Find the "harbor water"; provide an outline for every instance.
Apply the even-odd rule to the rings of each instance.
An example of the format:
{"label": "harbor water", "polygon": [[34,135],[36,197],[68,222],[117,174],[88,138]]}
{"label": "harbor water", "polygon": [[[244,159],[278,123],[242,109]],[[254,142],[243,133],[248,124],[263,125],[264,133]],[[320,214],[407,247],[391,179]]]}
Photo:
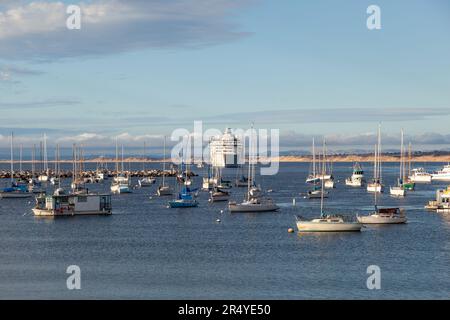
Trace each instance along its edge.
{"label": "harbor water", "polygon": [[[404,225],[378,226],[364,227],[361,233],[306,234],[288,233],[288,228],[295,228],[295,214],[311,218],[320,214],[320,200],[308,200],[302,196],[308,189],[305,180],[309,170],[308,163],[281,163],[278,175],[258,177],[258,182],[265,189],[274,190],[269,194],[281,207],[280,212],[249,214],[228,212],[226,203],[208,203],[208,192],[199,192],[199,208],[167,209],[167,202],[171,197],[162,198],[155,195],[159,180],[154,186],[134,190],[131,194],[113,195],[113,214],[109,216],[96,216],[49,218],[37,218],[32,215],[33,199],[0,199],[0,299],[271,299],[450,299],[450,217],[425,210],[424,205],[435,197],[435,189],[446,187],[446,183],[420,184],[402,200],[389,196],[389,186],[394,185],[398,174],[398,163],[383,164],[383,175],[386,191],[379,199],[380,205],[404,207],[407,211],[408,223]],[[332,170],[338,184],[325,202],[325,212],[354,215],[373,211],[373,195],[366,192],[365,188],[346,187],[344,181],[352,172],[352,163],[337,163]],[[75,264],[81,268],[81,290],[68,290],[66,284],[66,268]],[[381,271],[381,290],[367,289],[367,268],[372,265],[379,266]],[[103,183],[87,185],[91,191],[109,192],[111,179]],[[246,188],[232,188],[232,198],[239,201],[244,195]],[[366,163],[362,165],[368,180],[371,176],[372,164]],[[236,177],[235,171],[227,169],[224,177],[234,181]],[[426,164],[428,170],[440,169],[441,164]],[[197,174],[206,175],[207,168],[194,169]],[[201,176],[194,178],[196,187],[201,187]],[[70,186],[70,180],[63,180],[64,186]],[[160,168],[161,164],[153,164],[148,167]],[[174,186],[174,177],[167,180]],[[9,169],[6,163],[0,169]]]}

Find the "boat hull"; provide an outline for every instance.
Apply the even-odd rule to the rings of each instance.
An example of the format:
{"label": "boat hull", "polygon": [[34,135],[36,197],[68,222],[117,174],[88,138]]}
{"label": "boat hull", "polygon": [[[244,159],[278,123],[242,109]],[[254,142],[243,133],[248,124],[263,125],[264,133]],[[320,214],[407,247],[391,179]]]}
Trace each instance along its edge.
{"label": "boat hull", "polygon": [[359,222],[363,224],[402,224],[407,222],[407,218],[405,217],[382,217],[374,215],[371,215],[367,216],[357,216],[358,223]]}
{"label": "boat hull", "polygon": [[197,201],[180,201],[174,200],[176,201],[169,201],[169,206],[172,208],[190,208],[199,206]]}
{"label": "boat hull", "polygon": [[271,212],[279,210],[278,206],[274,204],[238,204],[230,203],[229,206],[229,211],[232,212]]}
{"label": "boat hull", "polygon": [[406,194],[406,190],[401,187],[391,187],[390,189],[390,193],[392,196],[399,197],[404,197]]}
{"label": "boat hull", "polygon": [[34,208],[32,210],[35,216],[47,217],[66,216],[72,216],[93,215],[110,215],[112,214],[111,210],[99,211],[75,211],[67,210],[65,211],[49,210]]}
{"label": "boat hull", "polygon": [[332,223],[328,222],[324,223],[325,222],[302,221],[297,221],[297,228],[299,232],[357,232],[361,231],[362,225],[363,224],[351,222],[346,222]]}

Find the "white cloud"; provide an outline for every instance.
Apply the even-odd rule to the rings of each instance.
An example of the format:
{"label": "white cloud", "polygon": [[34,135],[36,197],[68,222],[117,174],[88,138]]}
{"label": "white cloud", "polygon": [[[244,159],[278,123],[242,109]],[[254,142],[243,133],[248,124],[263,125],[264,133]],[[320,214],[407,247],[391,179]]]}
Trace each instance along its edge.
{"label": "white cloud", "polygon": [[107,54],[145,48],[155,48],[188,47],[219,43],[241,37],[242,33],[236,31],[236,26],[227,20],[232,10],[251,1],[249,0],[174,0],[170,1],[158,0],[109,0],[111,1],[96,0],[86,3],[78,3],[81,8],[81,30],[67,30],[66,25],[66,4],[62,2],[42,1],[9,6],[0,13],[0,58],[21,59],[49,59],[87,55]]}

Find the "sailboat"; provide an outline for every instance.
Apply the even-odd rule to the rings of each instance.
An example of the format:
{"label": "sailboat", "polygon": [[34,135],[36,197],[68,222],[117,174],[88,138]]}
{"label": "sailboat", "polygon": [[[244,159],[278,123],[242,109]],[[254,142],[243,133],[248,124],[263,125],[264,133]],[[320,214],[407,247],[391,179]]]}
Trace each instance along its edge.
{"label": "sailboat", "polygon": [[[149,177],[145,177],[143,178],[138,180],[138,183],[140,187],[148,187],[154,184],[155,184],[156,180],[155,178]],[[142,165],[142,169],[144,176],[146,173],[146,169],[145,165],[146,157],[146,143],[144,142],[143,160]]]}
{"label": "sailboat", "polygon": [[403,182],[405,178],[405,173],[404,152],[404,137],[403,128],[401,131],[401,139],[400,160],[400,167],[399,176],[397,180],[397,186],[392,187],[391,185],[390,189],[390,193],[392,196],[399,197],[403,197],[407,194],[403,186]]}
{"label": "sailboat", "polygon": [[13,133],[11,133],[10,140],[10,150],[11,154],[10,167],[10,174],[11,182],[9,187],[5,188],[1,191],[0,192],[0,198],[27,198],[32,196],[33,195],[28,189],[26,185],[20,184],[17,183],[14,178],[14,155],[13,157],[14,149],[14,144],[13,140],[14,138]]}
{"label": "sailboat", "polygon": [[408,175],[403,177],[403,188],[408,191],[414,191],[415,187],[415,183],[410,177],[412,173],[411,167],[412,159],[412,150],[411,143],[409,143],[408,150]]}
{"label": "sailboat", "polygon": [[368,183],[367,187],[367,191],[370,192],[381,193],[384,191],[384,187],[382,183],[382,177],[381,154],[381,125],[379,125],[378,130],[378,135],[377,144],[375,145],[374,158],[374,176],[371,183]]}
{"label": "sailboat", "polygon": [[224,189],[228,189],[228,185],[226,184],[222,184],[222,181],[221,168],[215,167],[215,179],[216,183],[213,188],[214,189],[210,191],[210,196],[209,201],[212,202],[224,201],[228,201],[230,197],[230,192],[224,190]]}
{"label": "sailboat", "polygon": [[55,151],[55,161],[54,166],[55,164],[54,170],[55,176],[51,177],[50,180],[51,184],[56,186],[60,184],[60,162],[59,164],[60,158],[59,160],[60,155],[59,144],[57,144]]}
{"label": "sailboat", "polygon": [[164,146],[163,151],[164,149],[163,156],[163,165],[162,180],[162,184],[158,187],[157,192],[158,196],[165,196],[172,195],[172,191],[170,187],[170,186],[165,185],[166,167],[166,137],[164,137]]}
{"label": "sailboat", "polygon": [[[322,183],[325,187],[325,183],[329,180],[324,179],[324,177],[326,173],[326,164],[325,159],[326,147],[325,138],[323,141],[323,161],[320,160],[320,154],[319,157],[319,163],[321,163],[321,174],[315,175],[317,179],[312,189],[307,191],[307,198],[310,199],[320,199],[323,197],[327,198],[328,196],[328,191],[325,190],[321,187]],[[315,160],[315,155],[314,158]],[[334,187],[334,182],[333,185]]]}
{"label": "sailboat", "polygon": [[72,165],[73,167],[72,180],[71,185],[72,193],[77,194],[82,194],[87,193],[85,182],[82,176],[83,168],[83,153],[81,147],[79,147],[75,144],[73,144],[73,161]]}
{"label": "sailboat", "polygon": [[123,171],[124,166],[123,157],[123,144],[122,147],[122,153],[120,171],[119,169],[118,148],[117,139],[116,141],[116,177],[114,177],[112,184],[110,188],[111,192],[114,193],[118,194],[127,193],[131,193],[129,176],[126,176]]}
{"label": "sailboat", "polygon": [[346,179],[345,182],[347,186],[360,187],[362,186],[365,181],[364,178],[364,172],[361,166],[358,162],[355,162],[353,166],[353,172],[351,177]]}
{"label": "sailboat", "polygon": [[299,232],[356,232],[361,230],[362,226],[360,223],[348,220],[349,219],[341,215],[329,215],[324,213],[324,180],[322,177],[321,182],[321,201],[320,216],[311,220],[308,220],[300,216],[296,216],[296,222],[297,228]]}
{"label": "sailboat", "polygon": [[[279,210],[279,208],[273,200],[263,195],[261,188],[255,186],[255,164],[256,160],[253,142],[254,138],[252,133],[252,135],[249,139],[249,151],[248,178],[247,191],[245,200],[241,203],[234,202],[229,202],[228,207],[230,212],[270,212]],[[252,125],[251,131],[254,131]]]}
{"label": "sailboat", "polygon": [[357,215],[357,219],[360,223],[365,224],[397,224],[406,223],[407,219],[405,214],[405,210],[401,208],[378,208],[377,202],[378,198],[377,196],[378,194],[376,191],[374,194],[374,199],[375,211],[369,214],[370,215],[365,215],[361,216]]}
{"label": "sailboat", "polygon": [[28,188],[29,192],[36,193],[36,194],[45,192],[45,190],[42,186],[42,183],[37,179],[36,178],[36,145],[33,145],[31,157],[32,158],[31,163],[31,177],[28,182]]}
{"label": "sailboat", "polygon": [[314,184],[320,181],[320,177],[316,174],[316,160],[315,145],[315,141],[313,137],[312,146],[312,156],[311,171],[306,180],[306,183],[310,183]]}
{"label": "sailboat", "polygon": [[41,182],[45,182],[49,181],[50,177],[50,174],[48,165],[47,146],[47,138],[46,134],[44,134],[43,139],[43,144],[41,144],[41,153],[43,150],[43,162],[42,160],[43,170],[46,173],[39,175],[38,180]]}
{"label": "sailboat", "polygon": [[324,183],[324,187],[330,189],[335,188],[335,184],[333,175],[332,174],[332,165],[331,161],[328,161],[327,154],[327,147],[324,139],[323,153],[322,160],[322,170],[321,179],[325,181]]}
{"label": "sailboat", "polygon": [[189,208],[196,207],[198,206],[198,202],[194,197],[190,188],[186,183],[188,174],[187,170],[183,171],[183,161],[182,159],[181,168],[181,176],[179,180],[178,179],[179,183],[180,191],[177,196],[177,198],[170,201],[169,202],[169,207],[172,208]]}

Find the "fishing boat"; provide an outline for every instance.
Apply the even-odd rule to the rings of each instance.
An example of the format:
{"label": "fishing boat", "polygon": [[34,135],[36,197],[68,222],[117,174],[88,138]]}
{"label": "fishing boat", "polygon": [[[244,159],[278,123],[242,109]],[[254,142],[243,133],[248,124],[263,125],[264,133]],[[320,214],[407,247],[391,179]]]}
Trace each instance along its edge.
{"label": "fishing boat", "polygon": [[426,172],[424,168],[415,168],[413,169],[412,169],[411,173],[408,178],[409,178],[410,181],[416,183],[431,183],[432,181],[432,176],[430,173]]}
{"label": "fishing boat", "polygon": [[10,166],[10,186],[7,187],[0,191],[0,197],[5,199],[10,198],[28,198],[34,195],[28,190],[28,186],[25,184],[19,184],[15,181],[14,176],[14,136],[11,132],[10,141],[10,151],[11,155]]}
{"label": "fishing boat", "polygon": [[361,166],[357,161],[353,166],[353,171],[352,176],[346,179],[345,182],[347,186],[357,187],[361,187],[365,181],[364,178],[364,172]]}
{"label": "fishing boat", "polygon": [[116,171],[117,175],[113,179],[113,180],[112,184],[110,188],[111,192],[116,194],[131,193],[130,182],[129,176],[125,175],[123,171],[124,164],[123,163],[123,144],[122,146],[122,150],[121,165],[119,170],[118,152],[118,148],[117,141],[116,139]]}
{"label": "fishing boat", "polygon": [[450,164],[443,166],[443,169],[440,170],[433,173],[432,174],[432,180],[439,181],[450,181]]}
{"label": "fishing boat", "polygon": [[351,220],[347,217],[340,215],[332,215],[324,213],[324,181],[322,178],[321,187],[322,191],[321,198],[320,217],[309,220],[304,218],[300,216],[296,216],[296,222],[297,228],[299,232],[357,232],[361,230],[362,226],[360,223]]}
{"label": "fishing boat", "polygon": [[256,159],[255,155],[256,153],[255,146],[253,142],[255,140],[254,135],[253,125],[251,129],[252,134],[249,140],[249,151],[248,177],[247,192],[244,201],[240,203],[234,202],[236,201],[229,202],[228,207],[230,212],[271,212],[279,210],[279,208],[275,202],[270,198],[265,196],[262,191],[260,187],[255,187],[255,165]]}
{"label": "fishing boat", "polygon": [[443,189],[439,189],[436,191],[436,195],[435,200],[429,201],[427,205],[425,207],[426,209],[435,211],[443,209],[448,209],[450,206],[450,186],[446,187],[448,188]]}
{"label": "fishing boat", "polygon": [[162,184],[158,187],[157,191],[157,195],[160,196],[167,196],[172,195],[172,191],[170,187],[165,184],[166,172],[166,137],[164,137],[163,159],[163,165],[162,180]]}
{"label": "fishing boat", "polygon": [[400,156],[399,175],[397,181],[397,186],[391,186],[390,188],[390,192],[391,196],[398,197],[402,197],[406,196],[406,191],[403,185],[403,182],[405,178],[405,173],[404,152],[404,133],[402,128],[401,133],[401,141]]}
{"label": "fishing boat", "polygon": [[58,216],[94,215],[112,215],[111,195],[105,194],[85,193],[87,194],[66,194],[60,190],[60,191],[52,195],[44,195],[36,197],[36,205],[32,210],[35,216],[53,217]]}
{"label": "fishing boat", "polygon": [[367,192],[381,193],[384,191],[384,187],[382,183],[382,173],[381,150],[381,125],[379,125],[378,130],[378,135],[377,144],[375,145],[374,160],[374,174],[373,178],[371,182],[367,184]]}

